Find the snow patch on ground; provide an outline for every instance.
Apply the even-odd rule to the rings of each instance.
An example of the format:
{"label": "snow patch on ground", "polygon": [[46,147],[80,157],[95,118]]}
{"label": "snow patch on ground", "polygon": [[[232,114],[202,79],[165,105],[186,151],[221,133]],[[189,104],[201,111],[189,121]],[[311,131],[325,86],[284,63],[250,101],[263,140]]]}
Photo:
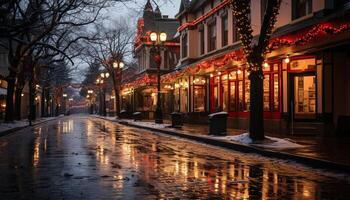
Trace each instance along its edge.
{"label": "snow patch on ground", "polygon": [[128,121],[129,124],[132,124],[146,127],[151,128],[159,129],[163,129],[168,127],[171,125],[169,124],[157,124],[153,122],[149,122],[137,121]]}
{"label": "snow patch on ground", "polygon": [[242,134],[233,136],[229,136],[223,137],[224,140],[228,140],[245,144],[253,145],[255,146],[269,148],[281,149],[300,148],[304,146],[299,144],[298,144],[287,138],[280,138],[265,136],[268,140],[268,141],[260,143],[254,143],[250,137],[249,138],[249,133],[246,133]]}
{"label": "snow patch on ground", "polygon": [[[4,123],[6,122],[0,123],[0,132],[2,132],[17,128],[23,128],[29,125],[29,121],[27,120],[23,120],[19,121],[15,121],[11,123]],[[48,121],[53,119],[56,117],[50,117],[48,118],[44,118],[34,121],[33,124],[34,125],[38,123]]]}

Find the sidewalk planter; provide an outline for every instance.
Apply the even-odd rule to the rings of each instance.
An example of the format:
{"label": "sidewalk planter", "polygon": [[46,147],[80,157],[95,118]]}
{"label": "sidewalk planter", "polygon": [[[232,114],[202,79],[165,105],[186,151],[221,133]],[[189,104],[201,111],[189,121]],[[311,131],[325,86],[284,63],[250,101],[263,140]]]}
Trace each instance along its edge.
{"label": "sidewalk planter", "polygon": [[135,112],[134,111],[133,116],[134,121],[141,121],[142,119],[142,113],[140,112]]}
{"label": "sidewalk planter", "polygon": [[208,115],[209,119],[209,135],[224,136],[228,135],[227,134],[227,120],[228,114],[225,112],[218,112],[216,113],[215,113]]}
{"label": "sidewalk planter", "polygon": [[173,128],[181,128],[183,124],[183,114],[179,112],[174,112],[169,115],[171,115],[172,125]]}

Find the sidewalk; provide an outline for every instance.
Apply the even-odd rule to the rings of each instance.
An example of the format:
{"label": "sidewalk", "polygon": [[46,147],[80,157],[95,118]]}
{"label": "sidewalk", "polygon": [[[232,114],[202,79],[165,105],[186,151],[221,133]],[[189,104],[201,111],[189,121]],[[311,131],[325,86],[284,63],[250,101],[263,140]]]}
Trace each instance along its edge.
{"label": "sidewalk", "polygon": [[[15,121],[12,123],[7,123],[1,122],[0,125],[0,137],[3,136],[7,135],[16,131],[29,127],[29,121],[26,119],[19,121]],[[33,126],[46,122],[56,119],[63,116],[57,116],[59,117],[54,117],[40,118],[32,122],[32,126]]]}
{"label": "sidewalk", "polygon": [[[152,121],[147,121],[135,122],[132,120],[123,119],[117,120],[113,117],[109,117],[93,116],[100,118],[130,126],[163,133],[184,138],[193,140],[234,150],[252,153],[257,153],[265,156],[292,160],[318,168],[328,168],[339,171],[350,173],[350,156],[347,154],[350,153],[350,138],[316,137],[318,136],[283,136],[267,134],[267,136],[272,136],[277,138],[286,139],[303,146],[299,148],[275,148],[263,147],[252,144],[245,144],[234,141],[226,140],[230,137],[210,136],[208,135],[209,129],[208,125],[202,125],[186,124],[180,129],[171,128],[168,120],[162,125],[156,124]],[[228,129],[228,136],[236,136],[246,132],[246,130]]]}

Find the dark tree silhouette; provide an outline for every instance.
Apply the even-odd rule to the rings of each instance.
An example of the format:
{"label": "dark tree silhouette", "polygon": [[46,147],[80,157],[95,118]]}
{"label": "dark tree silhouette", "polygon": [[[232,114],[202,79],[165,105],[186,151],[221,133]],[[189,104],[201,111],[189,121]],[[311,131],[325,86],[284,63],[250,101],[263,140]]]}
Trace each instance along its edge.
{"label": "dark tree silhouette", "polygon": [[263,104],[263,67],[262,67],[268,48],[270,39],[278,16],[281,0],[267,0],[264,16],[259,36],[255,41],[250,18],[251,14],[250,3],[251,0],[232,0],[231,5],[233,9],[233,13],[236,21],[236,25],[242,42],[243,48],[247,62],[248,70],[250,73],[249,77],[251,85],[250,88],[250,112],[249,129],[250,137],[254,140],[264,140],[264,127]]}

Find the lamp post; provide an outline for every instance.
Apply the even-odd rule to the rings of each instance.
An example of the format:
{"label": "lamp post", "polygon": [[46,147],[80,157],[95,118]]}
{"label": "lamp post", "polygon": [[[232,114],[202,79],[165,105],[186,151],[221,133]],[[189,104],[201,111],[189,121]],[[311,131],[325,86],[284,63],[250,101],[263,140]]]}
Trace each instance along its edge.
{"label": "lamp post", "polygon": [[89,113],[92,114],[93,114],[93,109],[92,98],[93,92],[94,94],[93,90],[88,90],[87,93],[88,93],[87,97],[89,100],[90,105],[90,109]]}
{"label": "lamp post", "polygon": [[66,115],[66,98],[69,96],[65,93],[61,96],[63,96],[63,109],[64,113],[62,114]]}
{"label": "lamp post", "polygon": [[114,71],[113,69],[114,75],[113,73],[114,84],[116,84],[115,91],[115,107],[116,115],[118,118],[118,116],[120,112],[120,99],[119,95],[120,91],[122,76],[122,70],[125,66],[125,64],[120,60],[116,60],[113,64]]}
{"label": "lamp post", "polygon": [[102,87],[102,94],[100,93],[101,94],[101,98],[99,99],[101,99],[100,103],[102,100],[102,105],[100,106],[102,109],[103,110],[99,109],[101,110],[100,114],[102,113],[103,116],[107,116],[106,107],[106,93],[105,80],[109,78],[110,74],[107,72],[103,72],[100,74],[100,78],[96,81],[98,85],[99,85],[101,89]]}
{"label": "lamp post", "polygon": [[160,81],[161,77],[160,70],[161,64],[162,62],[161,51],[164,50],[164,42],[166,42],[167,38],[167,34],[164,32],[156,33],[158,32],[151,32],[150,37],[151,40],[153,45],[152,50],[154,52],[154,56],[153,58],[155,62],[157,65],[157,106],[155,116],[155,123],[160,124],[164,123],[163,122],[163,116],[161,100],[161,85]]}

